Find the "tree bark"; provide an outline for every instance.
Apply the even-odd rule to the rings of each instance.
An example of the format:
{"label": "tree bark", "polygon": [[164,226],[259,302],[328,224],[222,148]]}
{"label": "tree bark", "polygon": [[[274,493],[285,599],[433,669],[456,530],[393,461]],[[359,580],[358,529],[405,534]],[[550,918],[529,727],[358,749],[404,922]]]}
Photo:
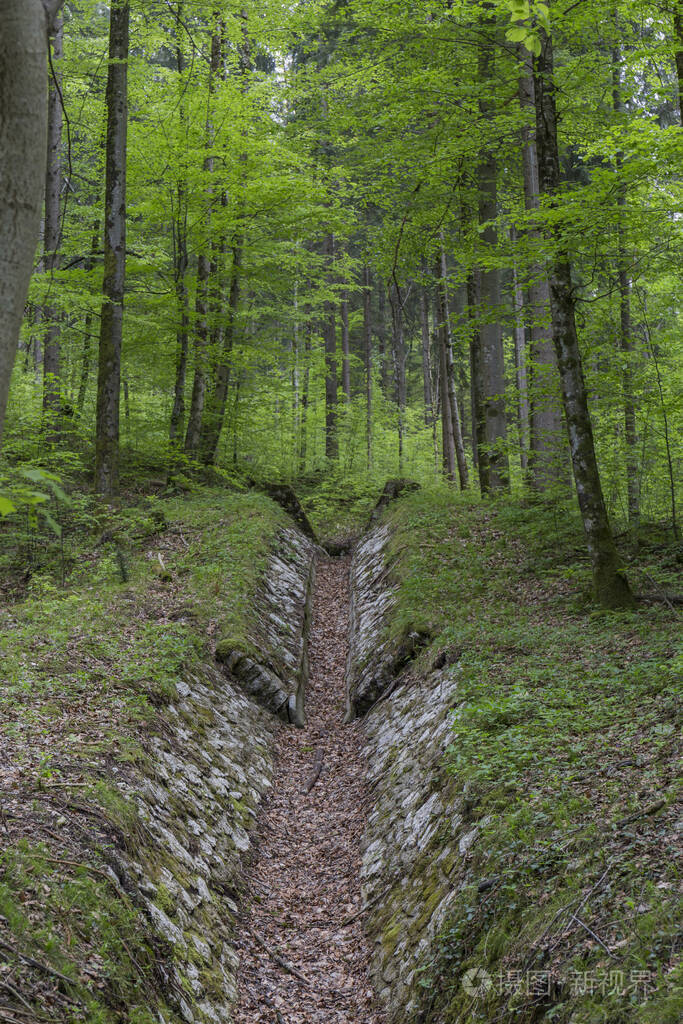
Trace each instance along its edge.
{"label": "tree bark", "polygon": [[50,75],[48,89],[48,141],[45,186],[44,253],[44,271],[50,278],[47,285],[48,298],[43,309],[43,318],[46,324],[43,354],[43,417],[47,439],[54,443],[60,438],[62,401],[60,374],[60,329],[57,310],[48,300],[54,286],[52,276],[55,270],[59,269],[61,240],[62,144],[63,116],[61,97],[61,84],[62,78],[60,66],[63,55],[63,21],[60,15],[55,22],[52,43],[52,67],[55,76]]}
{"label": "tree bark", "polygon": [[10,383],[36,247],[38,242],[45,181],[47,126],[47,17],[58,12],[62,3],[51,3],[47,9],[39,0],[4,0],[0,38],[0,429],[1,442]]}
{"label": "tree bark", "polygon": [[372,298],[370,269],[367,263],[364,268],[364,280],[363,302],[364,318],[363,324],[364,330],[364,353],[366,397],[366,443],[367,465],[369,471],[372,467],[372,333],[371,310],[371,298]]}
{"label": "tree bark", "polygon": [[[524,324],[524,303],[523,294],[516,267],[513,263],[514,324],[513,333],[516,377],[517,387],[517,416],[520,451],[520,463],[523,475],[526,476],[528,466],[529,434],[530,425],[526,351],[526,332]],[[511,230],[512,239],[514,242],[514,231]]]}
{"label": "tree bark", "polygon": [[243,240],[241,234],[233,247],[229,294],[226,312],[227,317],[223,332],[222,349],[217,367],[214,387],[204,412],[201,445],[203,462],[207,465],[215,462],[218,445],[224,421],[230,378],[231,366],[230,361],[234,344],[236,324],[239,310],[241,290]]}
{"label": "tree bark", "polygon": [[[557,361],[550,322],[550,299],[547,268],[536,261],[528,269],[528,301],[530,336],[529,421],[529,483],[536,492],[542,493],[559,484],[568,486],[567,471],[566,433],[562,419],[562,402],[559,385]],[[538,210],[539,206],[539,180],[535,128],[528,126],[522,129],[522,159],[526,211]],[[531,55],[520,46],[520,54],[524,63],[524,70],[519,80],[519,101],[523,113],[528,113],[535,119],[535,94]],[[541,243],[541,234],[538,228],[530,228],[528,234],[531,242],[537,245]]]}
{"label": "tree bark", "polygon": [[[87,312],[84,323],[84,335],[80,376],[76,407],[77,417],[82,416],[90,373],[92,354],[92,326],[93,316],[92,311]],[[84,264],[84,268],[89,274],[92,270],[93,262],[100,245],[100,220],[96,219],[93,224],[93,235],[90,253]]]}
{"label": "tree bark", "polygon": [[[509,471],[506,447],[505,374],[502,332],[500,321],[500,277],[498,268],[490,265],[489,257],[494,255],[498,240],[494,221],[497,215],[497,162],[491,147],[487,146],[480,155],[478,171],[478,212],[483,259],[479,273],[479,315],[482,321],[479,330],[477,366],[480,376],[479,413],[484,423],[487,449],[488,474],[480,478],[483,493],[493,490],[499,490],[509,486]],[[493,46],[492,37],[495,26],[495,16],[487,12],[484,23],[485,37],[480,45],[478,62],[480,87],[488,90],[493,74]],[[481,117],[489,120],[493,113],[491,101],[484,95],[478,100]]]}
{"label": "tree bark", "polygon": [[398,457],[399,475],[403,472],[404,443],[405,439],[405,418],[407,401],[406,362],[407,355],[405,344],[402,302],[399,288],[395,285],[389,287],[389,295],[392,312],[392,353],[395,373],[396,395],[396,400],[398,415]]}
{"label": "tree bark", "polygon": [[450,412],[450,423],[460,486],[464,491],[468,486],[468,473],[455,386],[455,377],[449,307],[448,307],[446,258],[442,238],[440,257],[437,266],[437,291],[439,311],[441,347],[444,355],[442,365],[445,375],[446,388],[445,392]]}
{"label": "tree bark", "polygon": [[109,48],[109,64],[106,97],[107,115],[103,296],[100,325],[96,433],[95,489],[101,495],[111,495],[117,493],[119,480],[119,423],[121,372],[121,355],[124,301],[126,252],[126,176],[128,103],[127,96],[127,76],[129,41],[129,0],[120,0],[111,6]]}
{"label": "tree bark", "polygon": [[[199,451],[202,421],[208,383],[209,300],[213,267],[211,257],[211,221],[213,210],[213,186],[207,185],[207,194],[205,226],[206,231],[198,261],[196,296],[195,300],[196,316],[194,335],[194,353],[195,359],[193,385],[185,439],[185,453],[194,458]],[[206,149],[211,154],[215,133],[213,121],[213,98],[217,76],[220,70],[221,52],[221,37],[219,27],[219,13],[214,13],[214,30],[212,35],[208,87],[208,108],[206,126]],[[210,177],[214,168],[214,157],[208,154],[204,161],[204,169]]]}
{"label": "tree bark", "polygon": [[683,126],[683,0],[673,0],[673,29],[675,48],[675,62],[677,71],[679,112],[682,126]]}
{"label": "tree bark", "polygon": [[[324,320],[323,327],[325,350],[325,364],[326,368],[325,385],[325,454],[327,459],[334,460],[338,459],[337,404],[337,371],[335,305],[333,301],[329,300],[324,303]],[[332,284],[333,276],[334,250],[334,239],[331,233],[327,233],[325,241],[325,251],[328,285]]]}
{"label": "tree bark", "polygon": [[[185,399],[189,338],[189,313],[187,279],[188,264],[187,227],[187,184],[182,169],[176,185],[176,201],[177,205],[173,226],[174,256],[174,283],[177,307],[178,325],[176,333],[176,359],[173,403],[169,426],[169,442],[176,448],[184,428],[185,410]],[[184,103],[185,84],[182,77],[186,67],[186,62],[182,42],[184,10],[183,0],[178,0],[176,16],[176,68],[178,76],[179,100],[179,119],[181,131],[185,128],[186,118]]]}
{"label": "tree bark", "polygon": [[[616,194],[617,210],[617,281],[619,296],[620,347],[623,355],[622,382],[623,394],[628,518],[631,529],[637,528],[640,514],[640,493],[637,444],[636,407],[633,386],[633,341],[631,319],[631,283],[628,270],[628,259],[625,246],[623,216],[626,203],[626,190],[623,181],[618,181]],[[613,107],[616,115],[621,117],[625,113],[621,90],[620,56],[619,49],[615,48],[612,54]],[[616,155],[615,170],[617,177],[621,177],[624,156],[619,150]]]}
{"label": "tree bark", "polygon": [[342,371],[342,387],[345,403],[350,402],[351,396],[350,368],[349,330],[348,307],[348,299],[346,289],[341,294],[340,310],[341,324]]}
{"label": "tree bark", "polygon": [[[556,349],[575,483],[592,567],[594,596],[601,605],[612,608],[632,607],[633,599],[628,582],[618,568],[618,557],[605,506],[594,446],[591,422],[575,323],[574,295],[568,255],[558,229],[552,225],[547,230],[554,247],[549,278],[553,334]],[[560,172],[552,41],[545,31],[541,30],[541,54],[535,59],[534,72],[539,177],[540,191],[551,197],[557,196],[560,184]]]}
{"label": "tree bark", "polygon": [[421,334],[424,416],[426,424],[431,424],[434,415],[432,391],[431,372],[430,348],[429,305],[426,289],[422,287],[420,294]]}
{"label": "tree bark", "polygon": [[380,366],[380,383],[383,394],[386,395],[389,389],[389,375],[387,355],[386,336],[386,308],[384,287],[380,280],[378,292],[378,320],[376,332],[378,343],[378,351]]}

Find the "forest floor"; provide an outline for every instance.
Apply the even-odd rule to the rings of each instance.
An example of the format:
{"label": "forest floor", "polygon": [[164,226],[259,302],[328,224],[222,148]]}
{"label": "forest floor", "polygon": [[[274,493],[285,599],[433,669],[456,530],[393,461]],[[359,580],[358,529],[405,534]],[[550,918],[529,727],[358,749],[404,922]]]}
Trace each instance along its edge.
{"label": "forest floor", "polygon": [[380,1024],[367,972],[369,952],[360,917],[360,844],[368,802],[365,788],[359,727],[342,725],[344,706],[343,680],[348,641],[348,560],[322,560],[318,561],[306,707],[308,722],[305,730],[282,729],[272,792],[261,813],[259,856],[248,881],[249,903],[239,947],[241,966],[235,1024],[314,1024],[325,1021],[341,1024]]}

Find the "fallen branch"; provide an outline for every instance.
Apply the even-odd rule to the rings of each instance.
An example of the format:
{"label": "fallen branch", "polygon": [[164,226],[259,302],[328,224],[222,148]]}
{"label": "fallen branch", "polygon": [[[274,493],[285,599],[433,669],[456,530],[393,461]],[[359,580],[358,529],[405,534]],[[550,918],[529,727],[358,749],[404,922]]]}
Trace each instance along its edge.
{"label": "fallen branch", "polygon": [[612,959],[616,960],[617,958],[598,935],[594,932],[581,920],[574,914],[572,914],[572,919],[588,933],[607,953]]}
{"label": "fallen branch", "polygon": [[[72,987],[77,988],[78,986],[77,982],[51,967],[18,950],[0,938],[0,945],[4,948],[9,951],[29,965],[32,966],[48,975],[56,978]],[[77,1005],[79,1005],[78,1001],[72,999],[72,997],[66,996]]]}
{"label": "fallen branch", "polygon": [[275,949],[271,947],[263,937],[250,926],[247,925],[248,930],[257,943],[268,955],[273,961],[298,980],[307,987],[310,987],[310,983],[300,971]]}
{"label": "fallen branch", "polygon": [[324,758],[324,752],[322,748],[319,748],[316,752],[314,760],[313,770],[305,789],[305,793],[309,794],[317,782],[320,776],[322,770]]}

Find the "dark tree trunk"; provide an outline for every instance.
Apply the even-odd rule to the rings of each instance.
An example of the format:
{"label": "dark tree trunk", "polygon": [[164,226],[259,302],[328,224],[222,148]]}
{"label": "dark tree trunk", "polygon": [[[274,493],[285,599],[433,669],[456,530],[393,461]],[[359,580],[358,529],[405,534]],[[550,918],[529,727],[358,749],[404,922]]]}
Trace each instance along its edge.
{"label": "dark tree trunk", "polygon": [[[182,171],[176,186],[177,207],[173,225],[174,239],[174,278],[178,323],[176,334],[176,359],[173,403],[169,427],[169,440],[175,449],[184,430],[185,410],[185,398],[189,337],[189,313],[187,279],[188,263],[187,228],[187,185]],[[183,0],[178,0],[176,19],[176,67],[178,75],[179,101],[179,118],[181,129],[185,127],[186,119],[184,104],[184,92],[186,85],[182,78],[186,65],[182,42],[184,10]]]}
{"label": "dark tree trunk", "polygon": [[491,489],[491,476],[489,447],[487,439],[486,414],[487,398],[482,356],[481,337],[477,324],[477,310],[479,302],[479,272],[476,271],[467,278],[467,299],[472,331],[470,345],[471,387],[474,461],[477,466],[481,493],[486,495]]}
{"label": "dark tree trunk", "polygon": [[[44,270],[50,277],[60,264],[61,229],[62,149],[63,114],[61,100],[61,86],[62,78],[60,66],[63,55],[63,20],[58,16],[52,41],[52,65],[54,77],[50,73],[48,95],[48,131],[45,200],[44,243]],[[54,281],[48,280],[48,299],[43,311],[43,317],[46,324],[43,355],[43,415],[47,438],[53,442],[58,440],[61,429],[60,328],[57,310],[49,303],[49,296],[54,290]]]}
{"label": "dark tree trunk", "polygon": [[364,274],[363,308],[364,312],[364,353],[366,397],[366,438],[367,468],[371,471],[372,465],[372,333],[371,310],[372,286],[369,266],[365,265]]}
{"label": "dark tree trunk", "polygon": [[[529,482],[534,490],[541,493],[558,484],[568,486],[566,434],[562,418],[562,405],[557,366],[557,360],[550,322],[550,296],[546,268],[535,262],[529,269],[528,302],[530,335],[529,426]],[[535,129],[529,125],[522,130],[522,156],[525,203],[527,211],[537,210],[539,206],[539,187]],[[524,69],[519,81],[519,101],[523,112],[535,117],[534,83],[531,56],[525,49],[520,48]],[[538,245],[541,240],[539,228],[531,228],[528,233],[531,242]]]}
{"label": "dark tree trunk", "polygon": [[309,401],[311,341],[311,309],[309,305],[304,305],[304,364],[301,394],[300,417],[300,426],[301,438],[299,452],[299,472],[302,476],[306,472],[307,458],[307,417]]}
{"label": "dark tree trunk", "polygon": [[[336,460],[338,456],[337,411],[337,392],[338,388],[337,373],[337,356],[335,306],[334,301],[325,301],[323,329],[325,348],[325,364],[326,368],[325,385],[325,454],[327,459]],[[334,239],[331,233],[326,236],[325,245],[325,252],[328,284],[332,282],[333,278],[334,250]]]}
{"label": "dark tree trunk", "polygon": [[222,349],[216,370],[215,385],[205,409],[205,413],[202,428],[202,459],[206,465],[214,463],[224,421],[231,371],[231,358],[234,345],[241,290],[242,262],[242,238],[240,237],[233,248],[233,255],[227,311],[227,318],[223,332]]}
{"label": "dark tree trunk", "polygon": [[[440,326],[438,331],[439,343],[437,348],[439,359],[439,386],[442,430],[442,458],[444,475],[449,481],[454,482],[456,478],[455,459],[455,451],[451,411],[448,390],[448,379],[445,348],[442,342],[443,334]],[[439,321],[441,317],[439,313]]]}
{"label": "dark tree trunk", "polygon": [[111,6],[108,77],[106,94],[107,110],[103,300],[100,325],[96,433],[95,489],[103,496],[117,493],[119,478],[119,425],[121,362],[126,256],[126,176],[128,103],[127,98],[127,77],[129,42],[129,2],[120,0]]}
{"label": "dark tree trunk", "polygon": [[380,382],[383,394],[386,395],[389,389],[389,375],[386,340],[386,308],[384,287],[380,280],[378,291],[378,320],[376,332],[378,343],[378,351],[380,366]]}
{"label": "dark tree trunk", "polygon": [[675,44],[675,60],[677,72],[679,113],[681,121],[681,125],[683,125],[683,0],[673,0],[673,28]]}
{"label": "dark tree trunk", "polygon": [[403,473],[403,465],[405,434],[405,421],[407,398],[406,375],[406,360],[407,356],[405,344],[402,303],[399,287],[390,285],[389,295],[392,312],[392,353],[395,373],[396,397],[398,416],[398,458],[399,474]]}
{"label": "dark tree trunk", "polygon": [[[516,268],[513,263],[514,321],[513,334],[517,392],[517,417],[520,451],[520,464],[524,477],[528,467],[529,433],[529,408],[526,353],[526,333],[524,323],[524,299]],[[514,232],[511,233],[514,241]]]}
{"label": "dark tree trunk", "polygon": [[342,369],[342,388],[345,402],[349,403],[351,396],[350,367],[349,332],[348,307],[348,300],[346,291],[342,291],[340,307],[341,327]]}
{"label": "dark tree trunk", "polygon": [[[594,447],[591,422],[575,323],[574,295],[568,255],[558,228],[550,227],[547,232],[554,244],[549,280],[553,331],[562,388],[563,400],[576,487],[593,573],[594,593],[597,601],[604,606],[613,608],[633,606],[633,598],[626,577],[618,570],[618,557],[605,506]],[[541,52],[534,66],[540,192],[553,198],[559,190],[560,176],[552,39],[541,29]]]}

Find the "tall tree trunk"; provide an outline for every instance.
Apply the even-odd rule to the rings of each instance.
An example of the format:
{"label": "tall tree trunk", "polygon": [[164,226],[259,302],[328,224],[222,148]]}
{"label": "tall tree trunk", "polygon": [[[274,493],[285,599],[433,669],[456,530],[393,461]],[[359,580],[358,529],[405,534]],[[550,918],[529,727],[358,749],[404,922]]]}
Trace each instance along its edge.
{"label": "tall tree trunk", "polygon": [[47,16],[56,14],[64,2],[42,3],[38,0],[4,0],[0,38],[0,179],[2,186],[0,197],[0,439],[1,443],[10,383],[40,227],[45,181],[47,122]]}
{"label": "tall tree trunk", "polygon": [[109,48],[109,64],[106,96],[107,112],[103,296],[100,325],[96,433],[95,487],[102,496],[117,493],[119,480],[119,424],[121,357],[125,280],[126,248],[126,176],[128,103],[127,96],[127,77],[129,42],[129,0],[119,0],[111,6]]}
{"label": "tall tree trunk", "polygon": [[310,376],[311,336],[311,310],[310,305],[304,304],[304,364],[301,397],[300,425],[301,439],[299,453],[299,475],[305,474],[307,462],[307,419],[309,400]]}
{"label": "tall tree trunk", "polygon": [[468,486],[468,473],[455,386],[455,376],[450,318],[447,289],[447,269],[442,237],[440,256],[436,269],[441,345],[444,355],[442,366],[445,372],[446,389],[445,394],[449,405],[451,430],[460,486],[464,491]]}
{"label": "tall tree trunk", "polygon": [[397,409],[398,413],[398,458],[399,474],[403,473],[403,464],[405,441],[405,420],[407,400],[406,371],[406,352],[403,321],[403,313],[401,296],[398,286],[390,286],[389,295],[392,312],[392,351],[395,375]]}
{"label": "tall tree trunk", "polygon": [[677,72],[679,113],[682,126],[683,124],[683,0],[673,0],[673,29],[675,49],[675,61]]}
{"label": "tall tree trunk", "polygon": [[378,351],[380,366],[380,381],[382,392],[386,396],[389,389],[389,372],[387,355],[386,336],[386,308],[384,287],[380,280],[378,291],[378,321],[376,331],[378,343]]}
{"label": "tall tree trunk", "polygon": [[[213,187],[210,183],[207,188],[205,227],[206,231],[198,261],[196,296],[195,300],[196,316],[194,335],[194,374],[190,408],[185,436],[185,452],[193,458],[197,455],[200,443],[202,419],[205,404],[208,380],[209,306],[213,265],[211,258],[211,222],[213,210]],[[206,150],[211,154],[215,135],[213,120],[213,97],[216,86],[216,78],[220,70],[221,52],[220,15],[216,11],[213,16],[214,28],[212,36],[208,86],[206,133]],[[214,160],[212,155],[207,155],[204,161],[204,169],[210,177],[214,169]]]}
{"label": "tall tree trunk", "polygon": [[243,240],[240,234],[233,247],[229,294],[226,312],[226,321],[223,331],[222,348],[216,369],[215,384],[204,413],[201,444],[203,462],[208,465],[215,462],[219,439],[223,427],[230,380],[231,360],[239,311],[241,287]]}
{"label": "tall tree trunk", "polygon": [[[605,506],[594,447],[592,430],[575,321],[574,295],[569,260],[559,229],[553,225],[547,230],[554,246],[549,278],[553,333],[557,356],[575,482],[593,573],[594,595],[601,605],[612,608],[633,606],[633,599],[626,577],[618,570],[618,557]],[[560,170],[553,60],[552,38],[541,29],[541,53],[535,60],[534,69],[540,192],[551,197],[556,196],[560,186]]]}
{"label": "tall tree trunk", "polygon": [[[487,145],[480,155],[478,171],[478,213],[480,228],[480,243],[484,255],[479,273],[480,317],[478,367],[481,376],[480,413],[485,426],[488,455],[488,474],[480,480],[483,493],[509,486],[509,471],[506,447],[505,374],[502,332],[500,321],[500,276],[497,267],[489,265],[497,247],[497,230],[494,223],[497,213],[497,163],[492,149]],[[481,88],[490,90],[493,73],[493,36],[495,29],[495,16],[487,13],[483,27],[485,36],[479,48],[478,68]],[[481,118],[490,119],[493,114],[493,104],[483,94],[479,100]],[[493,5],[486,3],[484,8],[489,9]]]}
{"label": "tall tree trunk", "polygon": [[47,285],[48,297],[44,306],[43,315],[46,325],[43,356],[43,415],[47,438],[53,442],[58,440],[61,426],[60,335],[61,331],[57,311],[49,301],[49,296],[54,287],[51,275],[59,268],[61,239],[62,146],[63,114],[61,100],[61,88],[62,76],[60,67],[63,55],[63,21],[60,15],[56,20],[54,36],[52,40],[52,68],[55,74],[49,76],[48,99],[48,142],[45,187],[44,254],[44,271],[50,278]]}
{"label": "tall tree trunk", "polygon": [[351,396],[350,367],[349,332],[348,305],[348,299],[346,289],[341,294],[340,312],[341,322],[342,373],[342,387],[345,403],[350,402]]}
{"label": "tall tree trunk", "polygon": [[[618,181],[616,194],[617,208],[617,277],[620,312],[620,345],[623,355],[622,384],[623,392],[628,518],[632,529],[637,527],[640,514],[640,494],[638,464],[638,440],[636,424],[636,407],[633,386],[633,343],[631,319],[631,283],[628,270],[628,259],[625,247],[624,236],[623,214],[626,203],[626,190],[623,181]],[[625,113],[621,90],[620,57],[619,48],[614,48],[612,56],[613,103],[615,114],[621,117]],[[616,155],[615,172],[620,179],[623,165],[623,155],[619,150]]]}
{"label": "tall tree trunk", "polygon": [[490,452],[488,442],[486,417],[487,395],[483,362],[480,330],[477,324],[477,313],[479,302],[479,287],[480,273],[476,270],[467,278],[467,292],[468,310],[471,323],[470,355],[472,416],[473,428],[473,456],[478,472],[481,494],[487,494],[491,489]]}
{"label": "tall tree trunk", "polygon": [[[333,301],[326,301],[324,305],[324,319],[323,328],[325,348],[325,365],[326,369],[325,384],[325,454],[327,459],[334,460],[338,459],[337,404],[337,391],[338,387],[337,376],[336,339],[335,305]],[[329,284],[333,279],[334,249],[334,239],[332,234],[328,233],[325,240],[326,277]]]}
{"label": "tall tree trunk", "polygon": [[421,337],[423,386],[424,412],[425,424],[431,423],[434,415],[433,404],[431,374],[430,346],[429,309],[428,296],[424,286],[420,291]]}
{"label": "tall tree trunk", "polygon": [[[174,281],[177,309],[178,324],[176,332],[176,359],[173,403],[169,426],[169,440],[173,447],[177,447],[184,428],[185,410],[185,399],[189,338],[189,313],[187,279],[188,263],[187,228],[187,183],[182,169],[176,185],[176,212],[173,224],[174,258]],[[176,68],[178,76],[179,101],[179,119],[181,131],[185,129],[186,122],[184,95],[186,84],[183,80],[186,64],[182,42],[183,40],[184,0],[178,0],[176,12]],[[186,141],[181,138],[181,146]]]}
{"label": "tall tree trunk", "polygon": [[367,263],[364,268],[364,283],[363,300],[364,320],[363,324],[364,330],[364,351],[366,398],[366,442],[367,464],[368,471],[372,469],[372,338],[371,301],[372,297],[370,269]]}
{"label": "tall tree trunk", "polygon": [[[526,332],[524,322],[524,299],[516,267],[513,262],[514,321],[513,334],[517,391],[517,416],[520,451],[520,466],[525,477],[528,466],[529,434],[529,407],[526,350]],[[511,237],[514,242],[514,231],[511,229]]]}
{"label": "tall tree trunk", "polygon": [[[550,322],[550,296],[546,267],[534,262],[529,269],[528,300],[530,333],[529,428],[529,483],[535,491],[542,493],[559,484],[568,486],[566,433],[562,418],[562,402],[558,377],[557,360]],[[539,206],[539,186],[535,131],[534,127],[528,126],[522,129],[522,159],[526,211],[538,210]],[[523,112],[535,117],[534,81],[531,55],[520,46],[520,55],[525,65],[519,80],[519,101]],[[530,228],[528,234],[531,242],[537,246],[541,240],[539,228]]]}
{"label": "tall tree trunk", "polygon": [[[438,331],[439,343],[437,348],[439,360],[439,384],[442,431],[442,457],[444,474],[449,481],[455,482],[456,476],[455,448],[454,443],[451,409],[448,391],[448,378],[445,347],[443,343],[443,330],[440,326]],[[439,323],[442,316],[439,312]]]}
{"label": "tall tree trunk", "polygon": [[[92,330],[93,314],[89,309],[84,322],[84,334],[80,375],[76,406],[77,417],[81,416],[83,411],[91,367],[92,351]],[[90,253],[84,264],[84,268],[89,274],[92,270],[93,263],[100,244],[100,234],[101,222],[97,218],[93,223],[93,234]]]}

